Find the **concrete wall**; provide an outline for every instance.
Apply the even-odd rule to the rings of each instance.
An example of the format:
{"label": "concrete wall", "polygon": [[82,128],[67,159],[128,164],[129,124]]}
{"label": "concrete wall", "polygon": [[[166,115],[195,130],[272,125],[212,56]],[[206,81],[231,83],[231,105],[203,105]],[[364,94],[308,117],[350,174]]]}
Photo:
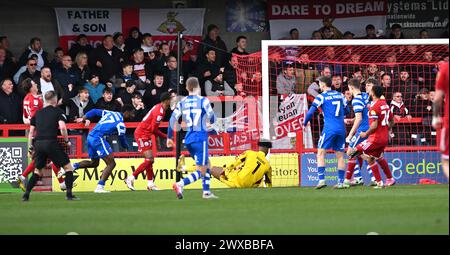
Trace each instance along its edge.
{"label": "concrete wall", "polygon": [[[119,0],[78,0],[61,4],[61,1],[53,0],[39,0],[39,4],[30,5],[28,1],[19,0],[7,1],[2,0],[0,3],[0,35],[7,35],[10,41],[11,49],[16,56],[20,55],[26,47],[31,37],[37,36],[41,38],[44,47],[52,56],[54,48],[58,47],[58,40],[56,19],[53,7],[91,7],[128,8],[172,8],[172,1],[168,0],[163,1],[135,0],[117,1]],[[226,23],[225,0],[188,0],[188,6],[194,8],[206,8],[205,23],[205,30],[207,25],[213,23],[217,25],[221,28],[221,36],[230,51],[235,45],[235,39],[240,33],[226,33]],[[269,39],[269,33],[264,32],[262,33],[241,33],[244,35],[248,37],[248,52],[260,51],[260,41],[264,39]],[[409,38],[414,38],[418,36],[419,30],[406,30],[405,33]],[[444,31],[439,30],[430,32],[430,36],[438,36]],[[124,2],[127,3],[125,7]]]}

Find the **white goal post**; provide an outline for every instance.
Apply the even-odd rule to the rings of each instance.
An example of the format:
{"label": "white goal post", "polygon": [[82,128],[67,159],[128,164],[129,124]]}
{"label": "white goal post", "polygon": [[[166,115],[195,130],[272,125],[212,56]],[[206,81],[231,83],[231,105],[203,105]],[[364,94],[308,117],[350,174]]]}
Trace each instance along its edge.
{"label": "white goal post", "polygon": [[270,92],[269,69],[269,47],[272,46],[360,46],[383,45],[442,45],[449,44],[449,38],[445,39],[363,39],[341,40],[261,40],[262,68],[262,102],[263,138],[270,139]]}

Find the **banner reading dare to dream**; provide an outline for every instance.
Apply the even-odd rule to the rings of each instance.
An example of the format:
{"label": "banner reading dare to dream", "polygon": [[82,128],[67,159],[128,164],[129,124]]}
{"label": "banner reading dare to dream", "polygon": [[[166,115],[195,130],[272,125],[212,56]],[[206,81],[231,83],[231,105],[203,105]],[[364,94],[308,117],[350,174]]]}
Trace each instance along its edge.
{"label": "banner reading dare to dream", "polygon": [[117,32],[122,32],[126,39],[131,28],[138,27],[142,33],[152,33],[155,46],[163,42],[167,42],[172,50],[175,46],[177,32],[182,32],[187,41],[201,40],[203,28],[205,9],[192,9],[188,8],[178,9],[118,9],[98,8],[94,9],[88,8],[55,8],[60,42],[60,46],[65,50],[69,49],[71,45],[75,43],[78,35],[83,34],[87,35],[90,44],[94,47],[102,43],[102,39],[104,35],[108,34],[112,35]]}

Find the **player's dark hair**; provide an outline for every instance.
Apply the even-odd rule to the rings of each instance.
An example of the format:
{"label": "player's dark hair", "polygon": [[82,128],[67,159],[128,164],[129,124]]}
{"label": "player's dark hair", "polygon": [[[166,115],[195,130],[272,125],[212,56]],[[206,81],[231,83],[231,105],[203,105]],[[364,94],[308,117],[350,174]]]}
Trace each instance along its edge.
{"label": "player's dark hair", "polygon": [[328,87],[332,87],[332,79],[330,77],[324,76],[320,76],[319,78],[318,76],[318,81],[321,82],[326,83],[324,84]]}
{"label": "player's dark hair", "polygon": [[268,148],[268,149],[272,148],[272,142],[268,140],[264,139],[263,139],[258,142],[258,146]]}
{"label": "player's dark hair", "polygon": [[359,79],[353,78],[354,79],[350,79],[348,83],[349,86],[351,86],[356,89],[360,89],[361,88],[361,84]]}
{"label": "player's dark hair", "polygon": [[170,94],[167,92],[163,92],[160,97],[160,102],[163,102],[167,100],[170,100],[171,98]]}
{"label": "player's dark hair", "polygon": [[372,87],[372,91],[377,98],[381,98],[381,97],[383,94],[383,87],[378,85]]}
{"label": "player's dark hair", "polygon": [[57,96],[56,92],[52,90],[47,92],[46,92],[44,96],[45,100],[48,101],[55,99]]}
{"label": "player's dark hair", "polygon": [[32,80],[31,78],[27,78],[22,82],[22,86],[25,93],[29,93],[29,92],[33,85],[32,84]]}
{"label": "player's dark hair", "polygon": [[366,83],[367,85],[369,83],[375,85],[373,86],[378,86],[379,84],[378,80],[376,79],[371,78],[367,80]]}

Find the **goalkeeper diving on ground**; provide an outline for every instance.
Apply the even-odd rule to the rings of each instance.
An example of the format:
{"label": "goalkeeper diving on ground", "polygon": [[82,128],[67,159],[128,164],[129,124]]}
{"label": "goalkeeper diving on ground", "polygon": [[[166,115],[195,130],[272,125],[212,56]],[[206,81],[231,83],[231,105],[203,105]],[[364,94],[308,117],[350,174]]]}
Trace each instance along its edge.
{"label": "goalkeeper diving on ground", "polygon": [[[259,149],[258,151],[248,150],[236,157],[235,161],[223,167],[212,167],[211,174],[217,179],[231,188],[257,188],[264,182],[267,187],[272,187],[272,169],[270,163],[266,158],[270,148],[272,148],[272,143],[266,140],[262,140],[258,142]],[[177,170],[184,172],[193,172],[197,170],[195,165],[189,166],[185,166],[184,158],[183,154],[180,158]]]}

